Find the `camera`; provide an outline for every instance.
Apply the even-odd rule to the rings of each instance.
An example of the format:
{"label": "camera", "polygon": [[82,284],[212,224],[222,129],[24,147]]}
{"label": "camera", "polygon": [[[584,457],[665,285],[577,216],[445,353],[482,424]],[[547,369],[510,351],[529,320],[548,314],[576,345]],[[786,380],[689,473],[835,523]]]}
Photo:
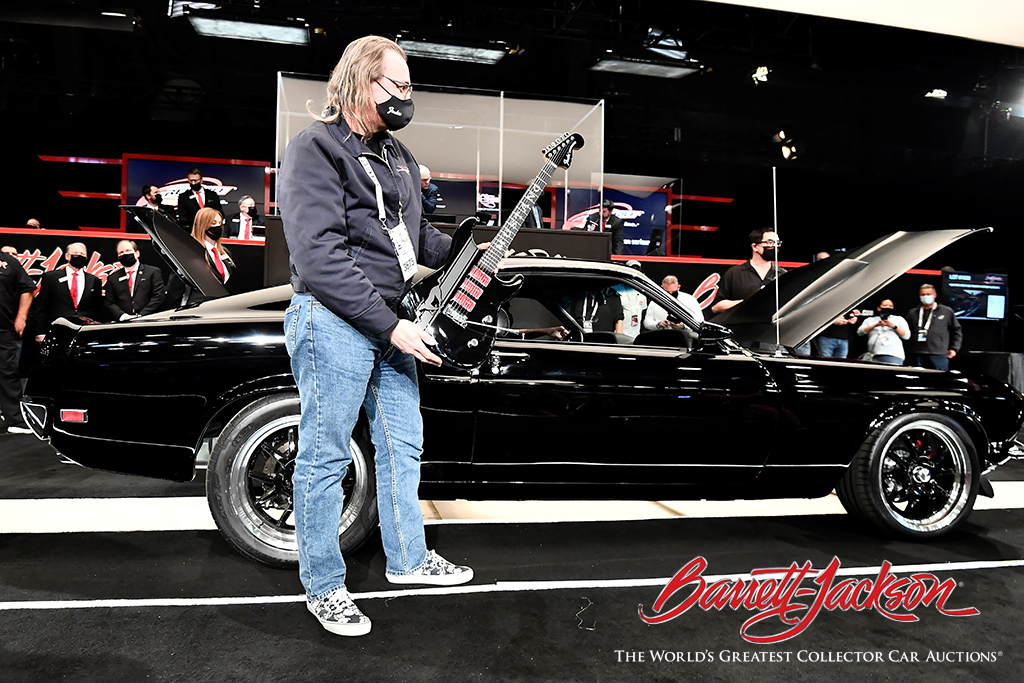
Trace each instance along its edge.
{"label": "camera", "polygon": [[879,318],[883,321],[888,320],[889,316],[890,318],[890,312],[887,312],[879,314]]}

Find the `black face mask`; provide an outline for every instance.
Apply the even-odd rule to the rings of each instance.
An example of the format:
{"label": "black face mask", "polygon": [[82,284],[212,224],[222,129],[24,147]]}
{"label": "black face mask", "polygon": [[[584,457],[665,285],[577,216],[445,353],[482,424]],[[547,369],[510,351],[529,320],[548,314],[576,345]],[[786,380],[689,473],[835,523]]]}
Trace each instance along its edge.
{"label": "black face mask", "polygon": [[774,261],[777,259],[777,255],[776,248],[772,247],[764,247],[761,256],[765,261]]}
{"label": "black face mask", "polygon": [[129,252],[118,257],[118,260],[124,267],[129,268],[135,265],[137,261],[136,257],[134,253]]}
{"label": "black face mask", "polygon": [[386,101],[376,105],[376,109],[384,122],[387,129],[393,131],[399,130],[407,126],[413,118],[415,107],[412,99],[402,100],[393,95]]}
{"label": "black face mask", "polygon": [[70,257],[69,262],[72,267],[78,269],[85,267],[88,263],[88,256],[79,255],[75,255]]}
{"label": "black face mask", "polygon": [[255,220],[257,215],[257,210],[255,206],[253,206],[248,209],[248,216]]}
{"label": "black face mask", "polygon": [[197,183],[190,183],[190,189],[195,192],[197,192],[201,191],[202,185],[201,181]]}
{"label": "black face mask", "polygon": [[211,226],[205,233],[211,240],[216,241],[222,236],[223,232],[223,227],[219,225],[215,226]]}

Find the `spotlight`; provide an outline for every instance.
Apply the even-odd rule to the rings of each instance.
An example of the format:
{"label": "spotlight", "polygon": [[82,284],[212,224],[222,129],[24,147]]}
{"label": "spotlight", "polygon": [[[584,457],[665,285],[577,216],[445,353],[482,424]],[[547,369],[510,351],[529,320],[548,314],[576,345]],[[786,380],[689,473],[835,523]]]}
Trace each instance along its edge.
{"label": "spotlight", "polygon": [[942,89],[937,88],[932,90],[925,94],[925,98],[931,98],[943,100],[948,96],[948,92]]}
{"label": "spotlight", "polygon": [[784,130],[780,130],[772,136],[773,141],[777,143],[783,143],[787,138]]}
{"label": "spotlight", "polygon": [[767,66],[759,66],[751,73],[751,77],[755,84],[768,82],[770,70]]}
{"label": "spotlight", "polygon": [[782,145],[781,150],[783,158],[787,160],[792,160],[797,158],[797,150],[796,145],[791,140]]}

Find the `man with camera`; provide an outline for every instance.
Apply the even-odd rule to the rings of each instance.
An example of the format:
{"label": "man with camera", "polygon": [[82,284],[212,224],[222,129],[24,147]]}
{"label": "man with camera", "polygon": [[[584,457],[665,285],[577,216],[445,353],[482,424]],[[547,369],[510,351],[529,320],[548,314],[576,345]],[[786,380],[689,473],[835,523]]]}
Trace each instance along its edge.
{"label": "man with camera", "polygon": [[860,336],[868,335],[868,351],[871,355],[872,361],[896,365],[903,365],[905,358],[905,354],[902,341],[910,339],[911,334],[909,325],[903,317],[894,314],[894,305],[891,299],[885,299],[880,302],[877,311],[877,315],[866,318],[857,331]]}

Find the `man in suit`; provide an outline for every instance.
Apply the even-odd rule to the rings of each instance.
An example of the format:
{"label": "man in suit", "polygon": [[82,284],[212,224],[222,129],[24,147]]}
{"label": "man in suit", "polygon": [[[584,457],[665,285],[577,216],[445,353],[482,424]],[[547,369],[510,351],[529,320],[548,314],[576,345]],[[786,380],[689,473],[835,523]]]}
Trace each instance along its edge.
{"label": "man in suit", "polygon": [[222,212],[220,199],[214,191],[202,185],[203,177],[199,168],[194,167],[187,172],[189,188],[178,196],[177,212],[179,225],[184,229],[191,232],[196,214],[201,208],[210,207]]}
{"label": "man in suit", "polygon": [[264,240],[265,236],[254,234],[253,227],[265,225],[258,214],[254,198],[249,195],[245,195],[239,201],[239,212],[233,215],[226,221],[223,237],[229,239],[249,239]]}
{"label": "man in suit", "polygon": [[57,318],[78,316],[99,320],[106,319],[101,282],[99,278],[85,271],[89,258],[86,246],[82,243],[73,243],[67,246],[66,257],[68,264],[65,269],[58,269],[45,273],[41,278],[39,291],[34,300],[29,315],[30,320],[29,325],[36,342],[42,342],[51,325]]}
{"label": "man in suit", "polygon": [[128,240],[122,240],[116,245],[118,260],[123,266],[122,270],[112,272],[107,276],[104,299],[106,307],[112,320],[121,321],[150,314],[159,310],[164,300],[165,294],[164,280],[161,269],[155,266],[139,263],[140,253],[135,242]]}

